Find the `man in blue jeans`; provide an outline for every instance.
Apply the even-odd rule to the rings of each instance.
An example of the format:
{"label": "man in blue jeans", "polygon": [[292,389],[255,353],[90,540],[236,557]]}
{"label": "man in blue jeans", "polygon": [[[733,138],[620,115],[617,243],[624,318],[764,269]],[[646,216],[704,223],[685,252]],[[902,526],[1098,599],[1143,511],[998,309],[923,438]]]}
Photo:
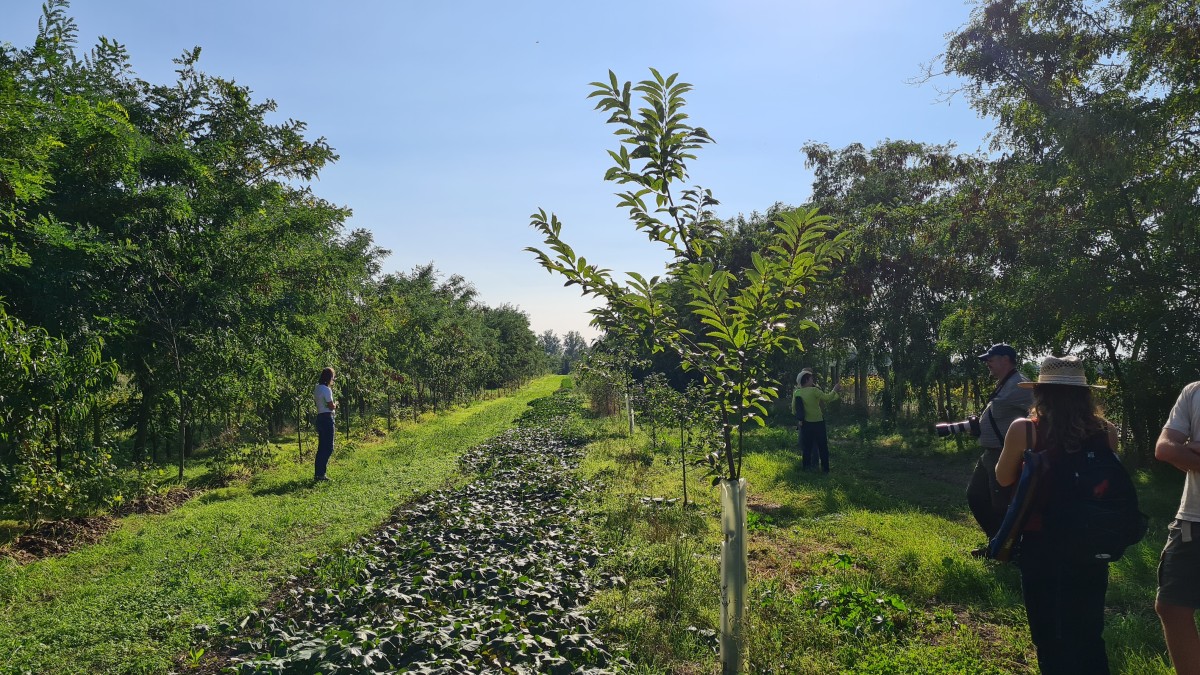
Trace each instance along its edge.
{"label": "man in blue jeans", "polygon": [[837,400],[840,389],[840,382],[836,384],[830,392],[825,392],[816,387],[813,373],[806,368],[799,373],[797,380],[798,385],[793,394],[792,403],[792,412],[800,417],[798,421],[802,459],[802,470],[816,469],[819,461],[821,469],[824,473],[829,473],[829,457],[827,433],[822,407],[823,403]]}
{"label": "man in blue jeans", "polygon": [[336,405],[330,386],[335,376],[334,369],[326,366],[322,371],[314,391],[314,398],[317,411],[316,422],[316,427],[318,435],[318,446],[315,459],[314,481],[327,481],[326,473],[327,463],[333,452],[335,430],[334,417]]}

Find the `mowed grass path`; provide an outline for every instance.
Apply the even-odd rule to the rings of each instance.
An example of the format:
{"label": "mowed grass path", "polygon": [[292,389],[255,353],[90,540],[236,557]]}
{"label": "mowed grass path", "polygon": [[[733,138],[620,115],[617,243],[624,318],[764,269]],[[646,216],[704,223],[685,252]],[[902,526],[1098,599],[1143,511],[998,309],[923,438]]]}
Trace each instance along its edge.
{"label": "mowed grass path", "polygon": [[99,543],[62,557],[20,566],[8,559],[0,559],[0,673],[162,673],[173,667],[175,658],[198,642],[194,626],[235,620],[260,604],[290,575],[304,574],[321,556],[338,550],[381,525],[397,507],[458,477],[457,458],[469,448],[507,429],[531,400],[550,394],[561,386],[563,377],[542,377],[510,397],[483,402],[441,414],[431,420],[407,426],[382,442],[350,448],[339,435],[328,484],[311,483],[311,463],[285,462],[241,486],[211,491],[165,515],[128,517]]}

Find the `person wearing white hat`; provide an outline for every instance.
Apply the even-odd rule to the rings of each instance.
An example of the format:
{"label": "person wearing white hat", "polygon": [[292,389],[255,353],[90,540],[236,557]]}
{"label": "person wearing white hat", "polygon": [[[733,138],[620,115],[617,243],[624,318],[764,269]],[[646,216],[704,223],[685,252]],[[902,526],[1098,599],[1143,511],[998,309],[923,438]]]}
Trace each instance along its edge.
{"label": "person wearing white hat", "polygon": [[[1034,510],[1021,535],[1018,564],[1022,579],[1022,592],[1032,639],[1036,648],[1039,668],[1042,674],[1105,674],[1110,672],[1103,638],[1105,598],[1108,582],[1108,563],[1102,561],[1076,562],[1052,537],[1044,536],[1042,517],[1056,506],[1051,493],[1049,501]],[[1104,388],[1088,383],[1082,362],[1076,356],[1049,357],[1042,360],[1037,382],[1020,382],[1019,387],[1034,390],[1031,417],[1015,419],[1008,431],[996,471],[997,481],[1004,486],[1016,484],[1021,472],[1029,424],[1033,426],[1034,449],[1049,456],[1051,467],[1068,463],[1054,459],[1066,453],[1116,451],[1117,429],[1101,417],[1092,397],[1092,388]]]}
{"label": "person wearing white hat", "polygon": [[1200,675],[1200,635],[1197,631],[1196,614],[1200,607],[1200,382],[1192,382],[1183,388],[1156,443],[1155,457],[1184,472],[1186,476],[1180,504],[1174,520],[1169,526],[1167,542],[1161,554],[1158,570],[1159,585],[1154,608],[1161,620],[1168,651],[1178,675]]}

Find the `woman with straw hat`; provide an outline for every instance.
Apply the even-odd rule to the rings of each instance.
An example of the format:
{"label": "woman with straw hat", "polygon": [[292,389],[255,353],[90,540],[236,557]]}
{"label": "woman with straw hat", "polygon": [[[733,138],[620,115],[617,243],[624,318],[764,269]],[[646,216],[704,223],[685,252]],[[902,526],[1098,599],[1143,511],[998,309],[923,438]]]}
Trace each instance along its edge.
{"label": "woman with straw hat", "polygon": [[[1032,639],[1036,647],[1039,667],[1044,675],[1060,673],[1087,674],[1110,673],[1102,635],[1105,597],[1108,581],[1108,563],[1100,561],[1077,562],[1042,531],[1042,516],[1055,509],[1054,495],[1046,495],[1022,531],[1018,564],[1022,578],[1022,592]],[[996,469],[997,482],[1005,486],[1014,484],[1019,476],[1030,430],[1034,439],[1034,450],[1047,455],[1052,471],[1067,462],[1054,460],[1065,453],[1115,451],[1117,444],[1117,430],[1099,415],[1091,390],[1100,386],[1088,384],[1082,361],[1075,356],[1049,357],[1042,360],[1037,382],[1020,382],[1021,388],[1032,388],[1034,400],[1030,418],[1019,418],[1010,425]],[[1057,483],[1052,474],[1050,485]]]}

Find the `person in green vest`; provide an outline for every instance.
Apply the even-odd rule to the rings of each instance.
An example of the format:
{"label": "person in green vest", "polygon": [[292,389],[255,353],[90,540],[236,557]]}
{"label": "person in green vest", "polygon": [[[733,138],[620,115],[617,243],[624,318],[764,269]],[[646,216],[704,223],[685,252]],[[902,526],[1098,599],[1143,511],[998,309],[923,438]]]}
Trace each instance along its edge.
{"label": "person in green vest", "polygon": [[840,382],[836,384],[830,392],[824,392],[816,386],[813,373],[808,368],[800,372],[797,377],[797,385],[792,398],[792,411],[798,418],[803,470],[815,469],[819,458],[821,470],[825,473],[829,473],[829,459],[827,431],[822,408],[823,403],[838,400],[840,391]]}

